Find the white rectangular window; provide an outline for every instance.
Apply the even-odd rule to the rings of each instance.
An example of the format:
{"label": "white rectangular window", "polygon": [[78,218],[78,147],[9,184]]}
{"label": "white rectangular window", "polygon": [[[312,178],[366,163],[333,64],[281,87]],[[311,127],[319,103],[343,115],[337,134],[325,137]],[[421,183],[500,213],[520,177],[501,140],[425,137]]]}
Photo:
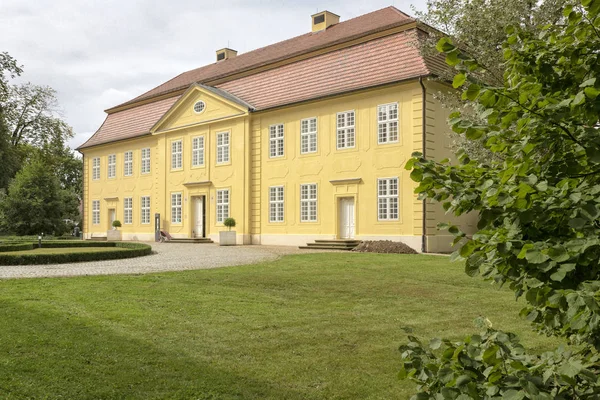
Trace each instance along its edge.
{"label": "white rectangular window", "polygon": [[141,151],[141,173],[144,174],[150,173],[150,148],[143,148]]}
{"label": "white rectangular window", "polygon": [[217,223],[223,223],[225,219],[229,217],[229,202],[230,194],[228,189],[223,189],[221,190],[217,190],[216,194],[217,194],[216,210],[217,218]]}
{"label": "white rectangular window", "polygon": [[141,199],[141,224],[150,224],[150,196],[142,196]]}
{"label": "white rectangular window", "polygon": [[204,136],[202,136],[193,138],[192,143],[192,166],[200,166],[204,165]]}
{"label": "white rectangular window", "polygon": [[387,143],[398,142],[398,103],[390,103],[392,104],[380,105],[378,107],[378,144]]}
{"label": "white rectangular window", "polygon": [[301,222],[317,222],[317,184],[304,184],[300,185],[301,203]]}
{"label": "white rectangular window", "polygon": [[123,213],[124,219],[124,224],[132,224],[133,204],[133,199],[131,198],[124,198],[124,215]]}
{"label": "white rectangular window", "polygon": [[284,124],[278,124],[276,125],[271,125],[269,129],[270,135],[270,158],[281,157],[284,155]]}
{"label": "white rectangular window", "polygon": [[100,178],[100,158],[98,157],[96,157],[92,159],[92,179],[95,180],[99,180]]}
{"label": "white rectangular window", "polygon": [[230,137],[229,132],[221,132],[217,134],[217,164],[226,163],[230,161]]}
{"label": "white rectangular window", "polygon": [[284,222],[284,186],[277,186],[275,187],[270,187],[269,199],[270,213],[270,222]]}
{"label": "white rectangular window", "polygon": [[174,223],[181,223],[182,221],[182,194],[180,193],[172,193],[171,196],[171,222]]}
{"label": "white rectangular window", "polygon": [[337,149],[351,148],[355,147],[355,111],[347,111],[345,112],[337,113]]}
{"label": "white rectangular window", "polygon": [[183,164],[182,163],[182,153],[183,155],[182,140],[177,140],[179,141],[175,141],[171,142],[171,169],[181,169]]}
{"label": "white rectangular window", "polygon": [[386,178],[382,179],[378,179],[378,220],[398,220],[398,178]]}
{"label": "white rectangular window", "polygon": [[317,118],[310,118],[301,120],[301,154],[312,153],[317,152]]}
{"label": "white rectangular window", "polygon": [[93,200],[92,203],[92,224],[96,225],[100,224],[100,201],[98,200]]}
{"label": "white rectangular window", "polygon": [[108,178],[114,178],[116,175],[116,155],[114,154],[110,154],[112,155],[108,155],[108,169],[107,174]]}
{"label": "white rectangular window", "polygon": [[133,151],[128,151],[124,153],[124,176],[132,176],[133,172]]}

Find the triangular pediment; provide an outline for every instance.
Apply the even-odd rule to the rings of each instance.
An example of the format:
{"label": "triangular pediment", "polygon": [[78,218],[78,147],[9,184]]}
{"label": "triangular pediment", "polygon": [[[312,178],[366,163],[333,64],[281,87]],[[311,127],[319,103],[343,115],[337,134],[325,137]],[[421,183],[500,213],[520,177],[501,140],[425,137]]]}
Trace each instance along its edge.
{"label": "triangular pediment", "polygon": [[248,104],[228,93],[219,89],[197,84],[193,84],[151,129],[152,134],[159,134],[165,132],[222,120],[245,116],[253,108]]}

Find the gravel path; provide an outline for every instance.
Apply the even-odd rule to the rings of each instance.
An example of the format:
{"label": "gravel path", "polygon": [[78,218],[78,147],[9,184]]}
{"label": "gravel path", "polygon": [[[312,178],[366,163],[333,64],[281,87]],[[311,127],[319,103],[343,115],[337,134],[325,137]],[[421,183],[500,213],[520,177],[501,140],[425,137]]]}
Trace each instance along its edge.
{"label": "gravel path", "polygon": [[119,274],[136,274],[156,272],[207,269],[229,266],[249,264],[276,259],[283,255],[313,252],[321,252],[317,250],[303,250],[290,246],[225,246],[221,247],[215,244],[182,244],[160,243],[149,243],[153,248],[155,254],[142,257],[120,260],[112,260],[64,264],[31,265],[17,266],[0,266],[0,279],[11,278],[55,277],[64,276],[100,275]]}

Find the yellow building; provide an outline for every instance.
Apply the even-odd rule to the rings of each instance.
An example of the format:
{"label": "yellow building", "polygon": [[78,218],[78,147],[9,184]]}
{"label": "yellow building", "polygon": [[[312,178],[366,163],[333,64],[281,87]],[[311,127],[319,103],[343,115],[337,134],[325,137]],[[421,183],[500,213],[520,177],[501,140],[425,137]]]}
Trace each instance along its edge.
{"label": "yellow building", "polygon": [[[340,23],[337,15],[326,11],[311,16],[312,29],[307,34],[243,54],[227,49],[217,50],[215,63],[182,74],[129,101],[107,110],[107,118],[97,132],[79,148],[84,157],[84,237],[105,236],[113,219],[121,220],[124,240],[154,240],[156,213],[162,228],[176,238],[205,237],[218,241],[225,217],[236,218],[237,244],[303,245],[318,239],[384,239],[404,242],[419,251],[448,251],[451,238],[435,230],[438,222],[450,220],[439,207],[419,201],[404,165],[413,151],[425,152],[428,158],[446,158],[449,154],[445,112],[432,95],[445,88],[431,79],[444,66],[443,59],[423,57],[414,45],[428,28],[393,7],[387,8]],[[463,218],[462,227],[467,230],[474,221]]]}

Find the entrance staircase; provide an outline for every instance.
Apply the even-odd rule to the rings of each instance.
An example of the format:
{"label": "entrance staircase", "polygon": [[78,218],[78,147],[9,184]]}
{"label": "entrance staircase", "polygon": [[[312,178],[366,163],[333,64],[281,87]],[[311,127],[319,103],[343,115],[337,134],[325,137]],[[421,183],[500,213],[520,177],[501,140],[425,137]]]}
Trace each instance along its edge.
{"label": "entrance staircase", "polygon": [[317,240],[313,243],[309,243],[305,246],[300,246],[299,249],[314,249],[337,250],[342,250],[349,251],[353,249],[360,244],[361,240],[347,239],[335,239],[333,240]]}
{"label": "entrance staircase", "polygon": [[163,243],[190,243],[203,244],[207,244],[214,243],[211,239],[207,238],[173,238],[170,240],[168,240]]}

